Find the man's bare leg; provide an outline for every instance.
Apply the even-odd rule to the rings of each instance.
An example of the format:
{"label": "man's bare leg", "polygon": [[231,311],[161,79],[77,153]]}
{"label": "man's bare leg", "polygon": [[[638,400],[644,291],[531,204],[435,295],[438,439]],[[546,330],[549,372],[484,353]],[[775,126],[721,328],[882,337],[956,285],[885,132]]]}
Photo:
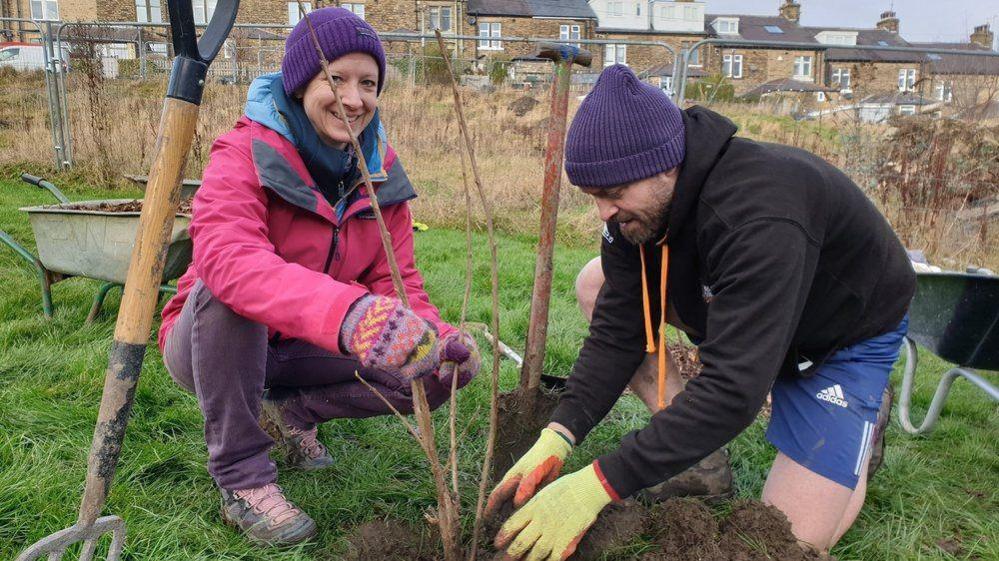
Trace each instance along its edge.
{"label": "man's bare leg", "polygon": [[[652,414],[658,411],[658,353],[646,355],[629,384],[629,388],[638,396]],[[590,323],[598,292],[604,283],[604,279],[599,256],[586,264],[577,277],[576,284],[577,301],[586,320]],[[671,356],[667,356],[667,373],[665,393],[665,401],[668,406],[674,397],[683,390],[684,384],[677,365]]]}
{"label": "man's bare leg", "polygon": [[785,514],[791,523],[792,531],[798,541],[820,551],[825,552],[835,545],[856,519],[864,502],[866,491],[867,461],[863,466],[856,489],[851,489],[815,473],[802,466],[782,453],[778,453],[764,486],[762,498],[763,502],[775,506]]}

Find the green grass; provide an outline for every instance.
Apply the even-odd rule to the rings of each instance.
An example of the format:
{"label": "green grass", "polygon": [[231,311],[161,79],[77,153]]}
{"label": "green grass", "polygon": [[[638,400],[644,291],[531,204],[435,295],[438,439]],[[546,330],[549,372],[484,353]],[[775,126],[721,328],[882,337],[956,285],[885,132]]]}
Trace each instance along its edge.
{"label": "green grass", "polygon": [[[217,494],[204,466],[206,453],[197,401],[171,382],[153,345],[147,355],[119,468],[105,512],[123,516],[128,523],[128,560],[253,559],[338,559],[351,526],[377,517],[399,516],[419,524],[435,499],[429,471],[417,447],[394,418],[327,422],[320,434],[338,460],[337,467],[315,475],[283,471],[279,480],[291,497],[316,518],[322,530],[316,544],[279,551],[256,549],[219,522]],[[54,286],[55,318],[43,319],[35,275],[14,253],[0,245],[0,559],[10,559],[30,543],[75,521],[119,295],[113,292],[100,319],[88,327],[83,322],[98,282],[72,279]],[[858,521],[834,552],[842,560],[955,559],[935,545],[942,540],[956,540],[963,547],[962,559],[999,559],[999,519],[996,406],[967,385],[958,381],[937,429],[923,438],[905,435],[892,423],[885,466],[871,486],[868,502]],[[594,255],[593,250],[558,248],[546,371],[568,373],[586,331],[572,294],[575,272]],[[434,229],[417,235],[417,254],[431,297],[450,321],[458,318],[463,282],[463,233]],[[535,254],[532,240],[505,238],[500,241],[502,339],[520,349],[526,328]],[[489,378],[481,376],[459,395],[460,424],[472,427],[462,446],[461,476],[466,513],[472,508],[487,419]],[[774,450],[762,439],[766,422],[761,419],[731,445],[740,496],[758,497]],[[641,404],[627,396],[573,456],[567,469],[577,468],[610,449],[625,432],[641,427],[648,418]],[[30,228],[19,206],[49,202],[47,193],[0,175],[0,227],[33,250]],[[488,254],[483,236],[477,235],[474,295],[469,320],[489,322]],[[921,415],[946,364],[923,353],[914,407]],[[121,193],[70,186],[65,192],[73,199],[121,197]],[[516,384],[517,369],[504,360],[501,385],[508,390]]]}

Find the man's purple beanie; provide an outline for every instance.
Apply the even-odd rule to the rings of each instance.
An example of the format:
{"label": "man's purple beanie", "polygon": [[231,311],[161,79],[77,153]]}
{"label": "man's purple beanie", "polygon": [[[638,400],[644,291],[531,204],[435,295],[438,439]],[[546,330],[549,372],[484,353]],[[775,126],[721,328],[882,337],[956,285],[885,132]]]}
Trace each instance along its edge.
{"label": "man's purple beanie", "polygon": [[[378,94],[383,88],[386,71],[386,61],[383,46],[374,29],[365,21],[349,10],[337,7],[327,7],[309,13],[308,17],[314,28],[324,55],[330,62],[344,55],[354,52],[366,53],[374,58],[379,67]],[[285,53],[281,66],[281,71],[285,92],[289,95],[312,80],[322,69],[311,35],[308,24],[303,17],[288,36],[285,47]]]}
{"label": "man's purple beanie", "polygon": [[567,135],[565,154],[565,168],[571,183],[581,187],[611,187],[647,178],[674,168],[681,164],[685,155],[685,129],[680,111],[664,92],[653,86],[643,82],[626,66],[614,65],[605,69],[577,111]]}

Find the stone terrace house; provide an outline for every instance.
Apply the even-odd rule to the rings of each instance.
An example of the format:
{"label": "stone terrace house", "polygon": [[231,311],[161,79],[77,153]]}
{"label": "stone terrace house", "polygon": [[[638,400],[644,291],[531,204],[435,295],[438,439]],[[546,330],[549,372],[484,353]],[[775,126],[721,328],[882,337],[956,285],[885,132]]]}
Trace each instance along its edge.
{"label": "stone terrace house", "polygon": [[465,50],[466,55],[478,58],[482,57],[507,59],[526,56],[536,51],[536,45],[523,42],[505,42],[493,38],[502,36],[523,37],[549,37],[554,42],[571,43],[575,40],[592,38],[597,19],[594,12],[585,0],[467,0],[467,21],[470,29],[468,34],[483,37]]}
{"label": "stone terrace house", "polygon": [[[965,55],[927,53],[925,67],[929,73],[923,90],[931,99],[948,104],[951,113],[980,118],[997,114],[999,103],[999,56],[989,57]],[[911,43],[915,47],[986,52],[993,52],[994,35],[987,23],[976,28],[969,43]]]}
{"label": "stone terrace house", "polygon": [[[818,41],[810,31],[798,24],[799,11],[795,3],[789,1],[781,9],[781,16],[738,15],[719,14],[705,16],[705,29],[713,38],[737,40],[764,41],[774,45],[769,47],[726,47],[724,43],[713,45],[709,51],[701,55],[705,70],[710,74],[720,74],[734,85],[736,95],[741,95],[764,83],[783,84],[786,79],[816,85],[824,84],[824,64],[826,47]],[[785,43],[804,43],[815,47],[784,46]]]}
{"label": "stone terrace house", "polygon": [[902,92],[913,92],[919,90],[922,82],[924,54],[917,53],[856,49],[838,49],[835,45],[913,47],[899,33],[899,22],[894,12],[884,12],[875,29],[809,27],[807,31],[813,34],[818,42],[828,46],[825,71],[828,85],[839,89],[845,98],[860,97],[877,93]]}
{"label": "stone terrace house", "polygon": [[[652,69],[672,68],[672,58],[666,49],[654,46],[628,45],[624,41],[652,41],[665,43],[671,46],[677,53],[706,37],[704,26],[705,3],[689,0],[590,0],[590,6],[596,14],[598,24],[594,39],[621,40],[621,44],[611,44],[594,50],[596,68],[617,63],[626,64],[640,72]],[[664,83],[664,88],[669,89],[672,85]],[[666,81],[671,83],[672,71]]]}

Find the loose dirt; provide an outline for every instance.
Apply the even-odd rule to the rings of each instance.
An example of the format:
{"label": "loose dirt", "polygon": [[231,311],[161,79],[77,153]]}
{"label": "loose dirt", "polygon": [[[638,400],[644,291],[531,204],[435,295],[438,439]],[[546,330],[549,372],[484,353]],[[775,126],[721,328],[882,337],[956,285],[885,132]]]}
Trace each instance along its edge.
{"label": "loose dirt", "polygon": [[551,415],[558,403],[558,395],[542,389],[533,400],[519,388],[511,392],[499,395],[499,417],[493,464],[491,473],[492,481],[498,481],[515,462],[533,445],[542,429],[548,424]]}
{"label": "loose dirt", "polygon": [[[133,201],[115,202],[81,203],[79,204],[61,205],[60,208],[68,210],[75,210],[105,212],[116,213],[128,213],[141,212],[142,208],[142,200],[131,200]],[[191,214],[192,210],[192,199],[188,198],[181,201],[178,209],[178,213],[185,214]]]}

